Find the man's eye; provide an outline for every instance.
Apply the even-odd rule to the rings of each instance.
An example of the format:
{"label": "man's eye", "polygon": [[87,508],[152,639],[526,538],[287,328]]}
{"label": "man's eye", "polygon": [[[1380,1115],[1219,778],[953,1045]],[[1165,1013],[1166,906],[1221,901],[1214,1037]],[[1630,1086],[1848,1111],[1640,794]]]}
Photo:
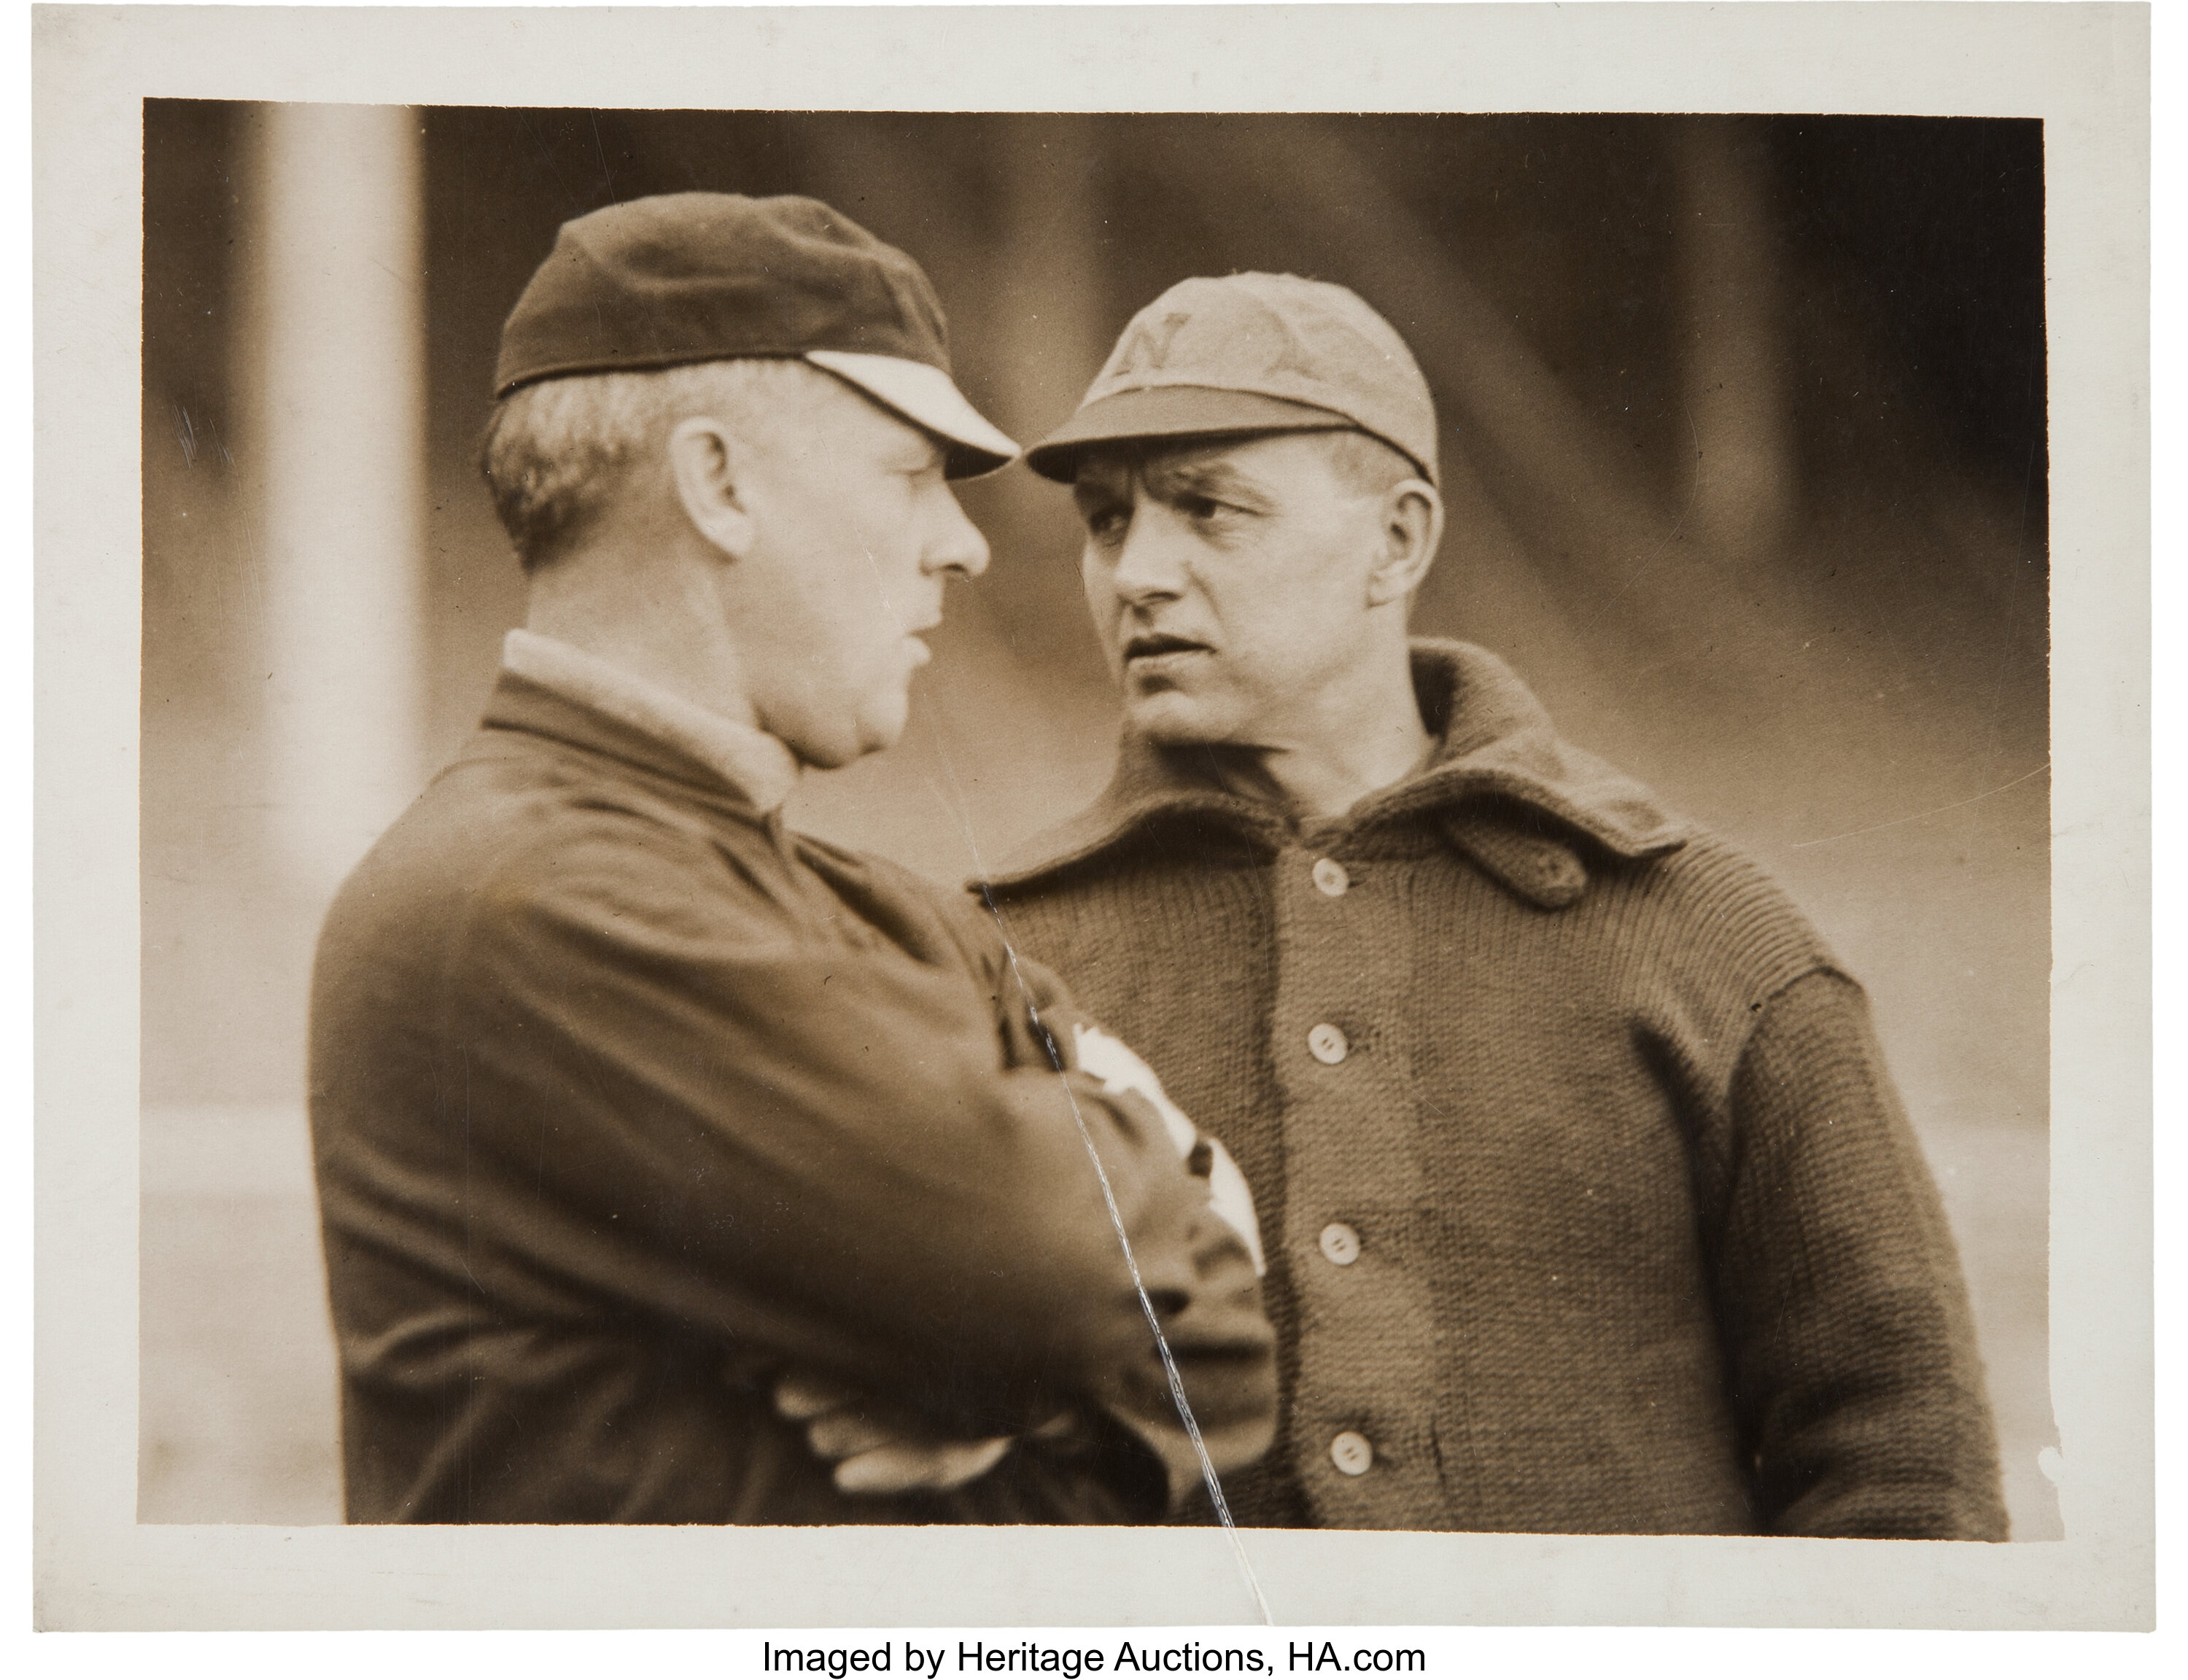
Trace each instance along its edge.
{"label": "man's eye", "polygon": [[1227,510],[1224,504],[1205,496],[1190,496],[1183,499],[1178,503],[1179,510],[1190,519],[1197,521],[1204,521],[1215,518]]}
{"label": "man's eye", "polygon": [[1106,509],[1090,512],[1086,516],[1086,527],[1091,538],[1098,542],[1108,543],[1120,539],[1129,521],[1129,513],[1120,509]]}

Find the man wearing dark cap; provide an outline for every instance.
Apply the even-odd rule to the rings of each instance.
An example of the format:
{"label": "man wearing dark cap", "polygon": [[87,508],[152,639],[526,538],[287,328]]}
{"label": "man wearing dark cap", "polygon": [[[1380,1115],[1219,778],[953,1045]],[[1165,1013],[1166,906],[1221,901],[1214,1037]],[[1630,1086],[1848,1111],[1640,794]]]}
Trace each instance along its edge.
{"label": "man wearing dark cap", "polygon": [[1252,1210],[1206,1175],[1225,1166],[1139,1067],[957,895],[786,830],[779,807],[802,765],[841,765],[895,741],[948,578],[978,574],[988,554],[945,481],[1003,465],[1017,450],[954,386],[939,305],[917,266],[818,202],[692,194],[620,205],[567,223],[506,323],[482,469],[529,578],[528,605],[477,735],[356,870],[328,917],[313,981],[311,1101],[330,1291],[341,1349],[347,1508],[353,1521],[732,1522],[1148,1520],[1266,1445],[1275,1403],[1271,1333],[1258,1306]]}
{"label": "man wearing dark cap", "polygon": [[1230,1143],[1263,1211],[1285,1400],[1276,1448],[1226,1486],[1240,1520],[1284,1525],[1558,1532],[1732,1532],[1999,1539],[2005,1533],[1993,1429],[1959,1265],[1933,1186],[1884,1067],[1861,989],[1762,872],[1615,770],[1565,743],[1511,670],[1476,646],[1407,639],[1407,612],[1441,536],[1436,423],[1427,387],[1401,336],[1351,291],[1285,275],[1186,280],[1135,318],[1074,416],[1028,455],[1035,471],[1071,486],[1087,531],[1082,574],[1097,631],[1123,691],[1125,724],[1114,781],[1097,803],[977,885],[1024,951],[1063,963],[1080,997],[1146,1055],[1181,1102]]}

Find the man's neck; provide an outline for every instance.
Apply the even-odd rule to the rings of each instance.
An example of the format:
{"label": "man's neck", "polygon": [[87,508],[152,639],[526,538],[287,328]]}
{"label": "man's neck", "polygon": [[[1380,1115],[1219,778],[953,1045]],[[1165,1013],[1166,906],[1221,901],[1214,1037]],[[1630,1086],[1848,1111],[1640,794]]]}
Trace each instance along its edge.
{"label": "man's neck", "polygon": [[1210,758],[1227,792],[1280,805],[1295,818],[1308,820],[1339,817],[1364,798],[1407,778],[1423,767],[1435,743],[1422,720],[1408,664],[1402,653],[1396,662],[1378,671],[1373,679],[1319,696],[1297,725],[1274,732],[1266,743],[1211,750]]}
{"label": "man's neck", "polygon": [[692,595],[707,585],[698,570],[661,563],[663,556],[630,557],[621,564],[586,564],[575,555],[534,578],[528,596],[525,628],[580,650],[719,717],[752,729],[760,725],[746,690],[742,658],[729,639],[718,605]]}

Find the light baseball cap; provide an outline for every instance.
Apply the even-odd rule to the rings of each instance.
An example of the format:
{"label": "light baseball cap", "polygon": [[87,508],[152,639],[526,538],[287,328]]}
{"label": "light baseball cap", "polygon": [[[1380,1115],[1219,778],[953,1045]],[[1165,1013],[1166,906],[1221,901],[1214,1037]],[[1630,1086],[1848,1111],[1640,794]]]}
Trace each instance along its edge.
{"label": "light baseball cap", "polygon": [[1222,278],[1193,278],[1171,287],[1133,318],[1073,417],[1027,453],[1028,464],[1046,477],[1070,482],[1080,453],[1097,443],[1291,431],[1356,429],[1376,437],[1410,459],[1430,483],[1438,481],[1437,426],[1432,397],[1409,348],[1391,325],[1353,292],[1341,286],[1285,274],[1242,273]]}
{"label": "light baseball cap", "polygon": [[916,262],[826,205],[809,198],[687,193],[643,198],[610,206],[562,224],[550,255],[528,283],[504,326],[495,377],[496,397],[540,380],[603,372],[652,370],[708,361],[753,358],[799,358],[832,374],[945,443],[946,475],[956,479],[995,471],[1018,457],[1019,446],[979,414],[953,383],[945,318],[931,283]]}

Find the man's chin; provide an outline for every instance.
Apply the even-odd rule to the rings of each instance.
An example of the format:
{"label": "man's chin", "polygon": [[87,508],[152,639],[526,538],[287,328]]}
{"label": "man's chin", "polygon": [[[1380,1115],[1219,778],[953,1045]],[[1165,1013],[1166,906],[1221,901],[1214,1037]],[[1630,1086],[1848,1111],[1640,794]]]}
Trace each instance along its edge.
{"label": "man's chin", "polygon": [[779,733],[798,759],[809,768],[823,770],[842,769],[862,758],[894,746],[905,732],[909,719],[906,706],[874,706],[849,719],[838,718],[824,725],[792,726]]}
{"label": "man's chin", "polygon": [[1158,746],[1185,746],[1226,740],[1229,731],[1208,707],[1175,690],[1127,698],[1125,711],[1128,731]]}
{"label": "man's chin", "polygon": [[892,748],[902,739],[909,726],[909,694],[898,694],[866,710],[859,718],[855,753],[849,756],[854,759]]}

